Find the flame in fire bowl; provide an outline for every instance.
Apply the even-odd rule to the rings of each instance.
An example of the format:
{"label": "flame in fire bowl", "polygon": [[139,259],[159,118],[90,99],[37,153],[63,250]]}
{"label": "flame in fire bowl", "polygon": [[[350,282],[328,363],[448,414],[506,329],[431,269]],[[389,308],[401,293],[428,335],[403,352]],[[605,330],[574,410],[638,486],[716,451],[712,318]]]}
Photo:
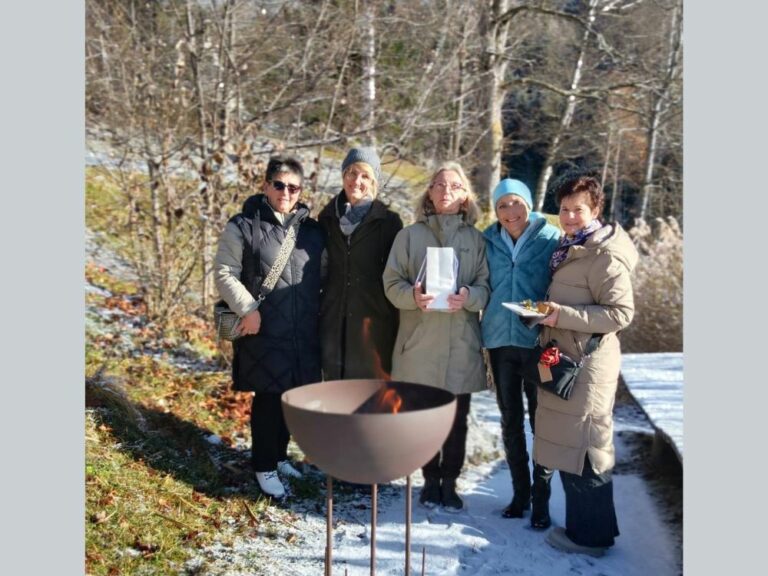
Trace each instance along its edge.
{"label": "flame in fire bowl", "polygon": [[447,437],[455,416],[456,405],[455,396],[446,390],[419,384],[371,379],[337,380],[301,386],[283,393],[282,405],[288,429],[309,460],[331,476],[349,482],[365,484],[383,483],[406,476],[427,462],[437,453]]}

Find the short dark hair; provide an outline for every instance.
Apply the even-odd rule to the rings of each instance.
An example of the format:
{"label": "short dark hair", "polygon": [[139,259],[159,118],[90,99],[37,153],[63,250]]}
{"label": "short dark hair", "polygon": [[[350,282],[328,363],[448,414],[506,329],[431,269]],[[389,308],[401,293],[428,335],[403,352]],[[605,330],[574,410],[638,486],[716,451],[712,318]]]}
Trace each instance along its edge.
{"label": "short dark hair", "polygon": [[301,163],[297,158],[286,156],[276,156],[269,159],[265,174],[265,180],[270,184],[278,174],[288,172],[298,176],[303,183],[304,175],[304,171]]}
{"label": "short dark hair", "polygon": [[572,172],[566,174],[559,178],[555,186],[555,196],[558,206],[559,206],[564,198],[583,192],[587,193],[589,206],[593,209],[598,208],[598,215],[602,214],[605,200],[604,192],[599,179],[593,172]]}

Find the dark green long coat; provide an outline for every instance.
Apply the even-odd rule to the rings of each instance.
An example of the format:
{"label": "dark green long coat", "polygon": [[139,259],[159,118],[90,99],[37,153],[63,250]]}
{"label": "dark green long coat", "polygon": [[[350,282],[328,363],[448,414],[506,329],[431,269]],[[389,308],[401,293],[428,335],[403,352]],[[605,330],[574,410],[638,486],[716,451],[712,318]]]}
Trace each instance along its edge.
{"label": "dark green long coat", "polygon": [[320,316],[320,326],[323,376],[325,380],[361,378],[386,378],[391,372],[392,351],[398,328],[398,312],[384,295],[382,275],[395,236],[403,226],[401,218],[379,200],[374,200],[370,210],[349,238],[340,231],[337,205],[346,201],[343,191],[323,208],[318,219],[327,236],[328,269],[324,284]]}

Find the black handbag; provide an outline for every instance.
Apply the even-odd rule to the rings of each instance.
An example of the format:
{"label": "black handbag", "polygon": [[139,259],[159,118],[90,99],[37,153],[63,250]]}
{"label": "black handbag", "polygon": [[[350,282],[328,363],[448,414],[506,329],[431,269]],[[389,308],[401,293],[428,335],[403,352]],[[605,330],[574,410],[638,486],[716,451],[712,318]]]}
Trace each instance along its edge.
{"label": "black handbag", "polygon": [[602,335],[593,334],[586,346],[584,356],[577,362],[559,350],[556,340],[550,340],[545,346],[537,345],[533,350],[526,365],[524,378],[530,382],[534,382],[540,388],[565,400],[570,398],[579,373],[586,360],[597,347]]}

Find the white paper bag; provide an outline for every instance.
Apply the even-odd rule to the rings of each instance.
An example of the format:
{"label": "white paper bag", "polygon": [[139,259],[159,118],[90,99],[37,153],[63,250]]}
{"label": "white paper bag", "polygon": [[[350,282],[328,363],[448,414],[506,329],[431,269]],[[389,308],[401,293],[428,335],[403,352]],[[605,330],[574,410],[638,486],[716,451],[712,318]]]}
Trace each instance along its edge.
{"label": "white paper bag", "polygon": [[449,307],[447,297],[456,293],[458,270],[458,260],[452,247],[443,248],[437,247],[428,247],[426,258],[426,272],[425,276],[426,286],[426,293],[436,297],[427,308],[434,310],[447,310]]}

